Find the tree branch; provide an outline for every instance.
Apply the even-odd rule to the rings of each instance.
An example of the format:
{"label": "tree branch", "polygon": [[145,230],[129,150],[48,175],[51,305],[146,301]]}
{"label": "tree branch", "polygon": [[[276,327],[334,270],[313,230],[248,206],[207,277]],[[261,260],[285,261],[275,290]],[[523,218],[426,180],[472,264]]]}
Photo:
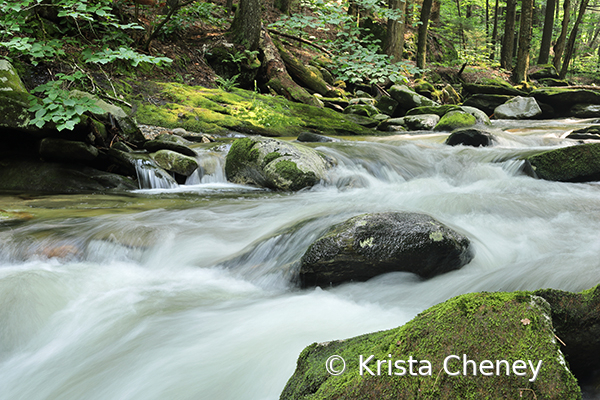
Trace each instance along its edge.
{"label": "tree branch", "polygon": [[327,55],[332,56],[332,53],[322,47],[311,42],[305,39],[291,35],[286,34],[276,31],[272,29],[267,29],[268,31],[269,32],[283,37],[301,42],[309,45],[327,54]]}

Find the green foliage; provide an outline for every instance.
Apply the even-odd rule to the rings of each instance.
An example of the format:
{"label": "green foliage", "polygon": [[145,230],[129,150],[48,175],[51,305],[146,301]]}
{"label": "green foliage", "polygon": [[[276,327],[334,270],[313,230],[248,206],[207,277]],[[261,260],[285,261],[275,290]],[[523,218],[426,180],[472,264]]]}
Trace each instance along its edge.
{"label": "green foliage", "polygon": [[145,55],[127,47],[121,47],[117,50],[105,49],[99,52],[93,53],[92,49],[88,48],[82,52],[83,58],[86,63],[93,63],[104,64],[111,63],[117,60],[124,60],[129,61],[132,66],[136,67],[141,63],[146,63],[158,65],[162,65],[166,63],[171,63],[173,60],[167,57],[157,57]]}
{"label": "green foliage", "polygon": [[240,74],[237,74],[228,79],[218,76],[217,75],[215,79],[218,86],[223,90],[230,92],[235,88],[237,87],[237,78],[238,80]]}
{"label": "green foliage", "polygon": [[39,86],[32,90],[32,93],[41,93],[44,97],[40,100],[38,97],[30,96],[30,112],[35,112],[35,117],[29,124],[41,128],[49,122],[56,124],[57,130],[61,131],[65,129],[69,130],[73,130],[76,125],[81,122],[81,117],[85,112],[100,113],[104,111],[96,105],[94,100],[86,97],[80,98],[73,98],[69,96],[69,92],[65,88],[68,83],[81,81],[86,75],[81,72],[77,72],[71,75],[57,74],[58,79]]}
{"label": "green foliage", "polygon": [[8,49],[10,54],[26,54],[30,57],[32,65],[37,65],[39,60],[52,59],[60,56],[64,56],[65,52],[62,48],[62,44],[59,40],[55,39],[48,41],[38,41],[30,37],[14,37],[10,40],[5,42],[0,42],[0,44]]}
{"label": "green foliage", "polygon": [[162,39],[166,39],[185,30],[199,21],[202,21],[214,27],[219,28],[223,28],[224,20],[220,16],[220,14],[225,14],[226,10],[222,6],[208,2],[195,2],[176,13],[163,27],[159,36]]}

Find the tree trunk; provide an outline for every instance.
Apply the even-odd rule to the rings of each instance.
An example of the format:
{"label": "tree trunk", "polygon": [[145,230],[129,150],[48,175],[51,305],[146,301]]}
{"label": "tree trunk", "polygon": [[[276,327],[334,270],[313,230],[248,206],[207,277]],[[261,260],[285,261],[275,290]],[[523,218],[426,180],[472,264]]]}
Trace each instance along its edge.
{"label": "tree trunk", "polygon": [[464,33],[463,24],[460,5],[460,0],[455,0],[457,8],[457,11],[459,19],[458,28],[461,47],[464,51],[466,47],[466,43]]}
{"label": "tree trunk", "polygon": [[556,69],[560,70],[562,56],[564,49],[568,30],[570,9],[570,0],[564,0],[563,7],[564,12],[561,31],[560,35],[554,48],[555,55],[554,58],[553,63]]}
{"label": "tree trunk", "polygon": [[424,69],[426,62],[426,53],[427,35],[429,19],[432,5],[432,0],[423,0],[423,4],[421,10],[420,20],[420,24],[418,30],[418,36],[417,49],[416,64],[417,68]]}
{"label": "tree trunk", "polygon": [[587,7],[589,3],[589,0],[582,0],[580,6],[579,12],[576,20],[574,24],[571,32],[566,46],[564,60],[559,75],[559,79],[565,79],[571,59],[574,53],[576,37],[577,37],[579,25],[580,25],[582,21]]}
{"label": "tree trunk", "polygon": [[550,48],[551,44],[553,27],[554,23],[554,14],[556,6],[556,0],[547,0],[546,10],[545,15],[542,38],[540,48],[540,52],[537,64],[548,64]]}
{"label": "tree trunk", "polygon": [[498,28],[499,6],[499,0],[496,0],[495,4],[494,13],[494,19],[491,44],[491,49],[489,59],[494,61],[495,57],[496,49],[496,45],[498,38]]}
{"label": "tree trunk", "polygon": [[501,58],[500,62],[502,68],[508,70],[512,69],[512,62],[514,43],[514,33],[516,13],[516,0],[507,0],[506,15],[505,28],[501,52]]}
{"label": "tree trunk", "polygon": [[430,26],[433,27],[437,27],[441,26],[441,17],[440,13],[441,9],[441,0],[433,0],[431,12],[430,17]]}
{"label": "tree trunk", "polygon": [[386,52],[391,58],[393,62],[397,62],[401,60],[403,55],[405,26],[404,23],[404,14],[406,2],[402,0],[389,0],[389,8],[392,10],[396,10],[402,14],[401,19],[393,19],[389,18],[387,22],[387,41]]}
{"label": "tree trunk", "polygon": [[516,66],[513,72],[513,82],[518,83],[523,82],[527,80],[527,75],[529,68],[530,53],[532,33],[533,4],[533,0],[523,0],[522,2],[518,49]]}
{"label": "tree trunk", "polygon": [[261,36],[259,45],[264,55],[263,65],[266,81],[266,86],[274,91],[278,94],[283,96],[290,100],[321,107],[319,103],[315,97],[311,95],[303,88],[294,82],[289,75],[277,49],[268,33],[269,32],[263,31]]}
{"label": "tree trunk", "polygon": [[261,7],[260,0],[240,0],[235,16],[230,29],[232,33],[232,38],[233,42],[238,44],[249,50],[253,51],[258,48],[261,35],[261,30],[262,26],[261,19]]}

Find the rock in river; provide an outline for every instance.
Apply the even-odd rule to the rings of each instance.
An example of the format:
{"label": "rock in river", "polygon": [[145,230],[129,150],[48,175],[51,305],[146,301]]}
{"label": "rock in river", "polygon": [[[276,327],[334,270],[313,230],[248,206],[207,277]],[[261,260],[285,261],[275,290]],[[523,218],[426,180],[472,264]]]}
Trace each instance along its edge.
{"label": "rock in river", "polygon": [[297,190],[312,186],[325,177],[326,171],[334,162],[312,148],[303,145],[259,136],[252,136],[235,140],[226,158],[225,172],[229,181],[241,184],[249,184],[279,190]]}
{"label": "rock in river", "polygon": [[591,143],[555,149],[531,156],[526,159],[525,167],[524,171],[530,175],[542,179],[567,182],[583,182],[596,181],[600,180],[600,143]]}
{"label": "rock in river", "polygon": [[301,259],[300,282],[302,287],[317,286],[327,286],[348,281],[363,281],[384,273],[396,271],[405,271],[415,273],[422,277],[427,278],[462,267],[472,259],[469,239],[427,215],[416,213],[394,213],[390,212],[359,215],[333,227],[311,245]]}

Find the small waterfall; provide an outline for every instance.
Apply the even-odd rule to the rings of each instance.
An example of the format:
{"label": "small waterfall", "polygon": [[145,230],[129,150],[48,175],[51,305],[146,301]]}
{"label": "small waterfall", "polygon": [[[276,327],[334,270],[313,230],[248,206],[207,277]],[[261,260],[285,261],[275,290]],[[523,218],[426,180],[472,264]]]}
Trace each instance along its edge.
{"label": "small waterfall", "polygon": [[187,185],[193,185],[213,183],[223,183],[227,182],[225,174],[225,160],[222,154],[214,152],[202,152],[197,157],[199,168],[191,175],[187,179],[185,183]]}
{"label": "small waterfall", "polygon": [[150,161],[141,159],[135,159],[135,167],[140,189],[169,189],[178,187],[177,182],[163,170],[159,168]]}

